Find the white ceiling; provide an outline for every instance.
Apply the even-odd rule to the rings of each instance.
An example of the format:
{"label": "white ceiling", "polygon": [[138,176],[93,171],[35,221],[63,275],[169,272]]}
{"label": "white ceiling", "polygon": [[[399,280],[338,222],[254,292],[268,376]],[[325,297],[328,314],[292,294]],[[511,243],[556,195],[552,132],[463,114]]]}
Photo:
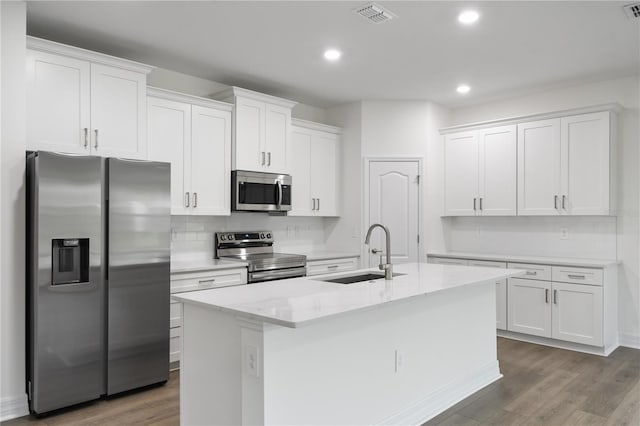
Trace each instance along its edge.
{"label": "white ceiling", "polygon": [[[323,107],[363,99],[408,100],[428,99],[449,106],[457,106],[544,88],[638,73],[640,66],[640,19],[633,21],[627,18],[621,7],[630,0],[620,1],[524,2],[446,2],[384,1],[378,2],[398,15],[397,19],[380,24],[372,24],[351,11],[365,1],[302,2],[149,2],[27,2],[28,34],[143,62],[227,84],[245,87]],[[478,10],[482,16],[475,25],[466,28],[457,22],[457,14],[468,6]],[[328,63],[321,57],[326,47],[336,47],[343,51],[343,58],[337,63]],[[466,97],[456,93],[455,88],[461,82],[470,84],[472,91]]]}

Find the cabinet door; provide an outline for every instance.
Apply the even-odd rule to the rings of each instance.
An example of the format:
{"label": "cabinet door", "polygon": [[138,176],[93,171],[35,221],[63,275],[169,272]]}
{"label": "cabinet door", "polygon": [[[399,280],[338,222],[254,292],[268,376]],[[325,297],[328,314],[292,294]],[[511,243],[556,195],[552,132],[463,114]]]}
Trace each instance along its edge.
{"label": "cabinet door", "polygon": [[510,331],[518,332],[545,337],[551,337],[551,283],[547,281],[541,281],[513,278],[509,278],[507,294],[508,300],[508,321],[507,326]]}
{"label": "cabinet door", "polygon": [[91,111],[92,137],[91,150],[94,155],[110,156],[134,159],[146,159],[146,75],[118,68],[95,64],[91,64]]}
{"label": "cabinet door", "polygon": [[266,152],[266,171],[273,173],[289,173],[289,156],[291,117],[291,109],[275,105],[266,104],[265,109],[266,127],[264,152]]}
{"label": "cabinet door", "polygon": [[602,287],[553,282],[552,337],[557,339],[596,346],[603,346],[603,302]]}
{"label": "cabinet door", "polygon": [[477,209],[478,185],[478,140],[476,132],[463,132],[445,136],[445,207],[444,216],[475,216]]}
{"label": "cabinet door", "polygon": [[292,133],[292,144],[291,148],[292,156],[292,164],[291,168],[292,180],[292,210],[287,214],[291,216],[312,216],[314,213],[314,204],[312,203],[311,186],[311,149],[313,132],[309,130],[294,127]]}
{"label": "cabinet door", "polygon": [[560,215],[560,198],[561,193],[560,182],[560,119],[554,119],[520,124],[518,126],[518,180],[518,215]]}
{"label": "cabinet door", "polygon": [[478,131],[479,155],[479,194],[478,210],[481,215],[488,216],[497,216],[516,215],[516,205],[517,197],[516,193],[517,177],[516,167],[517,163],[517,154],[516,125],[487,129]]}
{"label": "cabinet door", "polygon": [[266,153],[264,147],[265,117],[265,103],[243,98],[244,97],[236,97],[235,114],[235,123],[234,128],[235,132],[234,149],[234,169],[238,170],[257,171],[263,171],[266,164]]}
{"label": "cabinet door", "polygon": [[311,151],[311,196],[316,198],[316,214],[322,216],[338,216],[338,183],[339,177],[338,152],[338,136],[330,133],[316,132],[312,142]]}
{"label": "cabinet door", "polygon": [[87,62],[37,51],[27,50],[27,71],[26,75],[27,97],[27,134],[26,149],[31,150],[44,150],[80,154],[89,154],[90,108],[90,66]]}
{"label": "cabinet door", "polygon": [[189,167],[191,136],[191,105],[157,98],[149,97],[147,105],[148,117],[147,121],[148,129],[148,160],[167,162],[171,163],[171,215],[185,215],[189,213],[190,193],[190,173],[185,173]]}
{"label": "cabinet door", "polygon": [[230,215],[230,202],[231,124],[231,112],[223,111],[193,105],[192,110],[191,176],[192,202],[192,214],[203,215]]}
{"label": "cabinet door", "polygon": [[578,215],[607,215],[610,211],[610,172],[609,168],[610,160],[610,112],[599,112],[595,113],[561,118],[561,147],[562,205],[563,211],[569,214]]}

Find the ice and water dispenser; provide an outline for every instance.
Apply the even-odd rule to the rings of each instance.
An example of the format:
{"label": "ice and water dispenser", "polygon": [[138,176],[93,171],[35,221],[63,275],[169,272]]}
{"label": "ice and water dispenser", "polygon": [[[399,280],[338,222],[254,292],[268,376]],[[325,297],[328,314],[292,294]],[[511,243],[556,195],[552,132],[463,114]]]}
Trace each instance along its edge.
{"label": "ice and water dispenser", "polygon": [[66,239],[52,239],[52,285],[58,285],[78,283],[84,283],[89,281],[89,238],[70,238]]}

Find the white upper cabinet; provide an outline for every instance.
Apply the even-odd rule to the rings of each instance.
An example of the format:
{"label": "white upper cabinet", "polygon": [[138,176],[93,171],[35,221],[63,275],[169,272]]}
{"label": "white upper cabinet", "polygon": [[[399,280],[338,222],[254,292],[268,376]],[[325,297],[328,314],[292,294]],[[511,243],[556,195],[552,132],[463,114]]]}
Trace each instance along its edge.
{"label": "white upper cabinet", "polygon": [[27,36],[27,60],[26,69],[27,91],[27,150],[47,150],[77,154],[111,156],[135,159],[147,159],[146,134],[146,76],[153,68],[146,65]]}
{"label": "white upper cabinet", "polygon": [[561,201],[563,212],[567,214],[580,215],[610,215],[610,113],[606,111],[562,118],[560,127],[561,153]]}
{"label": "white upper cabinet", "polygon": [[445,189],[444,193],[445,203],[445,216],[475,216],[478,208],[478,138],[476,132],[463,132],[446,135],[445,140]]}
{"label": "white upper cabinet", "polygon": [[549,216],[568,215],[614,215],[615,197],[614,189],[616,114],[622,108],[617,104],[609,104],[564,111],[451,127],[439,130],[444,136],[444,216],[500,216],[519,215],[526,216],[545,215]]}
{"label": "white upper cabinet", "polygon": [[560,214],[560,156],[561,152],[560,143],[560,119],[552,119],[520,124],[518,126],[518,215],[555,215]]}
{"label": "white upper cabinet", "polygon": [[148,140],[150,160],[170,162],[172,175],[171,195],[172,205],[171,212],[175,215],[230,215],[231,115],[232,105],[224,103],[150,87],[148,101]]}
{"label": "white upper cabinet", "polygon": [[292,216],[339,216],[339,192],[340,173],[339,150],[339,129],[335,127],[301,120],[294,120],[291,147],[292,165],[291,169],[292,179],[292,209],[288,214]]}
{"label": "white upper cabinet", "polygon": [[449,134],[445,136],[445,216],[516,215],[516,128],[514,125]]}
{"label": "white upper cabinet", "polygon": [[235,104],[235,112],[233,121],[232,164],[232,170],[241,170],[289,174],[291,169],[291,110],[296,103],[288,100],[236,87],[232,88],[214,95],[218,99]]}

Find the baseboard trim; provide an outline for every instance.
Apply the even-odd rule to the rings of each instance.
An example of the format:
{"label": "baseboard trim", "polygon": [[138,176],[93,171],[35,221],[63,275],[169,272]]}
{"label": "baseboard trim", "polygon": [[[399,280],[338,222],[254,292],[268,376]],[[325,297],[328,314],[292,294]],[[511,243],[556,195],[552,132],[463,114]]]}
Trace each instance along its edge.
{"label": "baseboard trim", "polygon": [[429,420],[488,385],[503,377],[499,369],[498,361],[494,361],[487,365],[462,378],[453,381],[396,414],[385,419],[378,425],[420,425]]}
{"label": "baseboard trim", "polygon": [[618,346],[617,344],[607,347],[599,347],[586,345],[548,338],[524,334],[503,330],[497,330],[497,335],[501,337],[552,347],[596,355],[601,356],[607,356],[613,352]]}
{"label": "baseboard trim", "polygon": [[28,406],[28,402],[26,394],[12,397],[4,397],[0,399],[0,421],[5,421],[19,417],[21,417],[29,414]]}
{"label": "baseboard trim", "polygon": [[628,333],[624,333],[620,332],[619,335],[619,345],[630,348],[640,349],[640,335]]}

